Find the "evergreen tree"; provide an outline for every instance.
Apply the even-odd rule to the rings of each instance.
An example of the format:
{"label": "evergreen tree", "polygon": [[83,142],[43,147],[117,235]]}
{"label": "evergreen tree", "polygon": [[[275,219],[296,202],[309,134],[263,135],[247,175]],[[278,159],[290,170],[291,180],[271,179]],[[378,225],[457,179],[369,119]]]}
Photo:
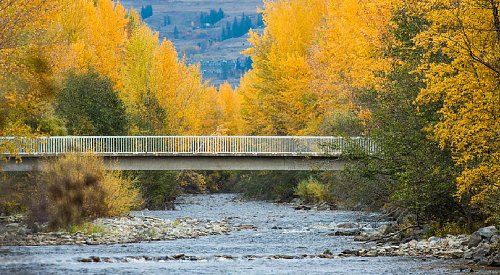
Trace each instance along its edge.
{"label": "evergreen tree", "polygon": [[146,19],[152,16],[153,14],[153,9],[151,5],[141,6],[141,10],[140,14],[142,19]]}
{"label": "evergreen tree", "polygon": [[226,39],[234,37],[233,36],[233,35],[230,24],[229,22],[226,22]]}
{"label": "evergreen tree", "polygon": [[174,39],[179,39],[180,32],[179,31],[176,25],[174,28],[173,35]]}
{"label": "evergreen tree", "polygon": [[252,61],[251,57],[246,57],[245,62],[245,70],[250,70],[252,69],[252,65],[253,61]]}
{"label": "evergreen tree", "polygon": [[219,20],[223,19],[225,15],[222,9],[223,8],[219,8],[218,13],[218,20]]}
{"label": "evergreen tree", "polygon": [[264,27],[264,23],[262,13],[259,13],[257,17],[257,21],[256,26],[259,27]]}
{"label": "evergreen tree", "polygon": [[233,21],[232,28],[232,35],[233,33],[232,37],[239,37],[240,35],[239,36],[240,31],[238,22],[236,17],[235,16]]}

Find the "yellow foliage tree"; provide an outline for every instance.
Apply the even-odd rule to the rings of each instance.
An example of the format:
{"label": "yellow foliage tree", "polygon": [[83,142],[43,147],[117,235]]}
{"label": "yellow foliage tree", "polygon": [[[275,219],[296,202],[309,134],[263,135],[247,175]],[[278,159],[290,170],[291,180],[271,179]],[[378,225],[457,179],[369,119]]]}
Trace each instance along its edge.
{"label": "yellow foliage tree", "polygon": [[35,38],[40,41],[50,25],[55,14],[59,13],[60,7],[60,1],[36,0],[30,1],[16,0],[0,1],[0,4],[0,33],[0,77],[5,78],[7,74],[14,73],[21,73],[24,68],[22,63],[19,57],[22,53],[32,43]]}
{"label": "yellow foliage tree", "polygon": [[[421,69],[425,75],[427,87],[422,90],[417,101],[423,109],[427,103],[439,103],[441,106],[438,112],[441,120],[430,129],[442,146],[452,149],[454,161],[464,170],[458,179],[458,194],[462,198],[482,205],[493,195],[498,194],[500,185],[500,47],[500,21],[499,14],[500,2],[496,0],[465,0],[461,1],[439,0],[437,1],[422,1],[419,6],[426,12],[430,27],[417,38],[418,44],[428,50],[426,57],[427,61]],[[435,56],[441,56],[440,60]]]}
{"label": "yellow foliage tree", "polygon": [[380,89],[383,81],[380,73],[389,69],[390,61],[381,54],[388,41],[389,22],[395,6],[400,0],[377,0],[361,1],[353,0],[331,1],[315,1],[295,0],[293,1],[269,1],[265,3],[263,14],[267,27],[262,35],[251,33],[250,41],[253,47],[245,52],[252,57],[254,69],[245,75],[241,82],[242,105],[242,114],[248,123],[246,132],[262,134],[286,134],[291,135],[316,134],[322,132],[321,125],[337,113],[358,111],[361,120],[370,119],[369,111],[354,105],[354,99],[356,92],[362,89]]}
{"label": "yellow foliage tree", "polygon": [[[43,54],[44,49],[53,43],[47,35],[49,28],[52,24],[52,19],[60,10],[60,1],[35,0],[31,1],[11,0],[0,2],[0,136],[11,135],[28,135],[38,130],[36,121],[47,115],[49,106],[47,101],[51,96],[54,89],[50,80],[50,70]],[[0,144],[1,148],[6,145]]]}
{"label": "yellow foliage tree", "polygon": [[318,98],[308,89],[312,76],[312,69],[307,60],[308,51],[313,44],[313,39],[315,32],[323,17],[326,6],[324,0],[309,0],[283,1],[266,1],[264,5],[263,16],[267,26],[262,36],[251,31],[249,40],[252,45],[245,53],[251,56],[254,69],[244,76],[241,83],[242,105],[242,110],[248,134],[283,135],[297,135],[309,133],[315,130],[310,128],[318,118],[317,107]]}
{"label": "yellow foliage tree", "polygon": [[184,60],[178,60],[175,48],[170,41],[164,40],[155,52],[151,73],[151,90],[165,114],[162,130],[165,134],[172,135],[188,135],[211,134],[215,128],[215,92],[202,82],[202,78],[199,72],[199,67],[195,65],[186,65]]}
{"label": "yellow foliage tree", "polygon": [[69,70],[73,70],[84,73],[90,68],[108,77],[115,83],[119,83],[119,79],[120,68],[125,51],[124,45],[128,37],[128,27],[129,21],[124,7],[109,0],[91,1],[93,0],[64,0],[64,6],[61,11],[55,19],[56,23],[52,31],[55,38],[58,43],[48,53],[56,72],[63,73]]}
{"label": "yellow foliage tree", "polygon": [[231,86],[228,82],[226,82],[219,86],[219,90],[217,94],[217,105],[219,108],[220,116],[219,129],[219,133],[226,135],[238,135],[242,134],[243,129],[243,121],[241,115],[241,107],[240,96],[238,90],[233,90]]}
{"label": "yellow foliage tree", "polygon": [[158,123],[159,116],[155,103],[155,98],[151,90],[151,72],[153,64],[154,55],[158,45],[158,34],[151,31],[146,25],[142,24],[133,30],[130,38],[125,45],[125,50],[124,65],[121,69],[120,80],[123,86],[119,92],[120,96],[125,103],[129,113],[133,119],[129,122],[133,123],[131,133],[134,134],[157,131],[161,127]]}
{"label": "yellow foliage tree", "polygon": [[[333,113],[359,109],[352,103],[357,91],[361,89],[373,89],[380,90],[383,79],[378,72],[387,71],[391,62],[381,54],[389,39],[388,32],[391,15],[398,0],[369,0],[365,1],[351,0],[343,0],[341,1],[328,1],[328,4],[322,27],[318,29],[317,46],[311,59],[314,69],[314,90],[318,92],[318,97],[322,98],[321,102],[326,118]],[[367,115],[367,110],[359,110],[363,120]]]}

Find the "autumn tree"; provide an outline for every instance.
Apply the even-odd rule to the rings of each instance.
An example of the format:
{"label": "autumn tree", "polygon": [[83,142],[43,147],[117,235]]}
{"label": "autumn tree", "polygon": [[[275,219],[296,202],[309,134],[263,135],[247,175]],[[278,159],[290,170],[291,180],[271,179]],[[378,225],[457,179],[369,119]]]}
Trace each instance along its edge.
{"label": "autumn tree", "polygon": [[238,90],[234,90],[228,82],[226,82],[219,86],[217,96],[217,105],[219,109],[220,115],[220,121],[218,125],[219,131],[220,132],[226,135],[238,135],[242,133],[243,121],[242,121],[240,108],[241,108],[240,96]]}
{"label": "autumn tree", "polygon": [[125,64],[122,68],[121,75],[121,83],[123,83],[123,87],[120,91],[120,96],[126,104],[128,113],[131,117],[131,133],[135,134],[140,133],[153,133],[161,131],[163,118],[165,118],[151,89],[151,72],[153,64],[154,55],[158,45],[158,34],[152,32],[145,24],[141,24],[133,30],[132,34],[125,46]]}
{"label": "autumn tree", "polygon": [[307,60],[308,51],[313,44],[316,30],[322,20],[325,10],[325,1],[321,0],[308,1],[299,0],[297,1],[266,1],[264,5],[263,16],[267,26],[262,35],[251,32],[249,40],[253,47],[245,51],[253,60],[253,69],[246,74],[241,81],[242,109],[243,115],[247,125],[247,132],[251,134],[284,135],[298,135],[313,132],[315,123],[318,119],[318,99],[316,94],[309,89],[309,84],[313,78],[312,69]]}
{"label": "autumn tree", "polygon": [[347,188],[337,187],[336,194],[343,193],[374,207],[388,206],[406,211],[412,223],[419,225],[425,222],[438,222],[442,224],[447,221],[456,221],[465,214],[467,209],[454,198],[456,169],[453,164],[448,150],[441,151],[437,142],[428,139],[424,130],[428,122],[437,120],[436,112],[438,104],[429,105],[427,109],[418,111],[414,101],[421,90],[425,85],[422,80],[422,76],[413,72],[421,65],[424,49],[415,45],[413,39],[427,27],[427,22],[419,12],[413,8],[410,1],[402,1],[392,13],[390,32],[393,43],[383,49],[383,56],[390,58],[390,67],[385,73],[379,90],[370,89],[359,92],[355,97],[357,104],[371,111],[372,117],[369,127],[369,134],[376,142],[380,151],[380,157],[369,157],[357,160],[346,170],[344,182],[351,181]]}
{"label": "autumn tree", "polygon": [[128,16],[124,7],[109,0],[94,1],[90,0],[64,0],[64,9],[54,19],[57,24],[51,31],[56,43],[47,54],[56,73],[62,73],[61,79],[67,71],[76,71],[80,73],[86,73],[90,69],[108,77],[114,82],[117,88],[121,87],[120,78],[120,69],[125,52],[125,44],[129,37],[128,33],[133,15]]}
{"label": "autumn tree", "polygon": [[[0,132],[0,136],[28,136],[41,130],[53,131],[50,129],[41,129],[42,124],[56,128],[60,128],[61,124],[54,117],[49,101],[56,88],[50,78],[51,70],[43,53],[44,49],[53,43],[50,38],[46,35],[52,23],[52,17],[60,11],[60,1],[52,1],[40,0],[30,1],[10,0],[0,2]],[[18,146],[9,146],[1,140],[0,145],[0,151],[18,151]]]}
{"label": "autumn tree", "polygon": [[391,43],[389,33],[389,21],[395,4],[399,0],[367,1],[345,0],[341,1],[329,1],[322,25],[317,32],[317,44],[312,50],[310,61],[313,71],[312,88],[320,99],[318,108],[322,111],[322,119],[321,132],[335,130],[328,125],[340,125],[349,123],[354,130],[356,124],[367,123],[370,119],[369,110],[362,108],[354,102],[357,92],[368,89],[380,89],[384,79],[380,73],[389,69],[390,59],[381,53],[387,43]]}
{"label": "autumn tree", "polygon": [[6,74],[13,73],[20,73],[22,64],[19,59],[19,54],[30,45],[34,38],[40,39],[40,36],[44,35],[52,21],[53,17],[60,9],[60,1],[38,0],[31,1],[13,0],[9,0],[0,2],[0,18],[3,18],[0,22],[0,66],[1,72],[0,77],[6,77]]}
{"label": "autumn tree", "polygon": [[[449,148],[453,153],[453,158],[456,164],[463,171],[457,180],[458,194],[464,202],[469,201],[482,207],[484,212],[490,214],[498,213],[498,203],[500,180],[500,142],[498,135],[500,128],[500,25],[499,11],[500,2],[495,0],[471,0],[457,1],[442,0],[438,1],[422,1],[421,8],[427,11],[426,19],[430,22],[430,27],[417,38],[419,45],[427,50],[426,60],[421,69],[425,76],[426,87],[421,92],[417,101],[423,109],[437,101],[443,105],[437,112],[440,116],[438,122],[431,124],[429,129],[442,148]],[[444,61],[432,59],[435,54],[443,54],[448,58]]]}

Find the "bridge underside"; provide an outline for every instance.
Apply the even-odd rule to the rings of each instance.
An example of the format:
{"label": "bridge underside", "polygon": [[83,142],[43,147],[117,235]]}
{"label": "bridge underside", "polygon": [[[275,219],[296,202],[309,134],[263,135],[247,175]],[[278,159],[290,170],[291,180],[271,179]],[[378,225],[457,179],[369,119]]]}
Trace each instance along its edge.
{"label": "bridge underside", "polygon": [[[328,157],[278,156],[268,156],[264,157],[260,156],[199,156],[121,156],[119,157],[105,157],[105,162],[109,170],[168,170],[172,171],[193,170],[204,170],[208,171],[225,170],[252,170],[256,171],[261,170],[292,171],[306,171],[311,170],[326,171],[343,170],[345,162],[336,158]],[[14,160],[10,160],[0,165],[2,171],[11,172],[34,171],[39,169],[42,158],[36,157],[23,157],[22,162],[18,163]]]}

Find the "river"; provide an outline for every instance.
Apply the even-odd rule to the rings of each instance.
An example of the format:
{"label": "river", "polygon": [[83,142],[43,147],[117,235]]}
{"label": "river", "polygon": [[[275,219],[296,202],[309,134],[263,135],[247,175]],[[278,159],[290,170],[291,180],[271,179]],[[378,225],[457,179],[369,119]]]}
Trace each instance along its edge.
{"label": "river", "polygon": [[[336,257],[332,259],[312,258],[307,257],[298,259],[271,259],[276,255],[298,256],[303,255],[319,255],[328,249],[335,255],[346,249],[360,248],[361,244],[352,241],[352,237],[328,236],[335,224],[346,222],[359,222],[375,227],[381,223],[379,214],[345,211],[297,211],[287,205],[239,200],[235,194],[216,194],[214,195],[196,195],[184,196],[178,199],[177,211],[146,211],[134,212],[133,215],[141,215],[154,216],[170,220],[180,217],[190,217],[198,219],[226,219],[233,224],[247,224],[255,226],[255,230],[245,230],[232,232],[226,235],[216,235],[190,239],[148,242],[119,245],[75,245],[28,247],[0,247],[0,274],[195,274],[333,274],[447,274],[460,272],[457,268],[452,267],[454,262],[427,258],[393,257]],[[95,256],[104,257],[118,257],[140,256],[153,257],[182,254],[205,259],[196,261],[186,260],[155,261],[142,259],[123,262],[81,263],[78,258]],[[231,257],[220,257],[225,254]]]}

